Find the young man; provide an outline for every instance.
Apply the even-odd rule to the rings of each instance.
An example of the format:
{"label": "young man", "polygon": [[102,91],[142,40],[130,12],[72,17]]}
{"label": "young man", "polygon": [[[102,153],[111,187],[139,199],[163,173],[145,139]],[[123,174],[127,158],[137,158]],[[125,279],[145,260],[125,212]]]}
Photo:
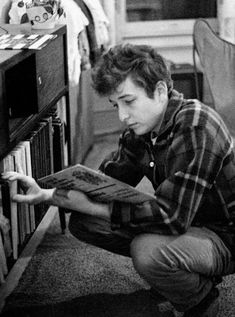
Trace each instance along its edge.
{"label": "young man", "polygon": [[69,228],[77,238],[116,253],[132,257],[135,269],[149,284],[154,292],[172,303],[178,312],[184,312],[185,317],[202,316],[216,316],[218,311],[218,290],[216,286],[221,277],[234,272],[234,239],[233,228],[235,197],[235,170],[232,138],[223,121],[215,111],[196,100],[185,100],[181,94],[174,90],[170,73],[163,59],[153,47],[128,45],[114,47],[102,56],[93,73],[93,85],[98,94],[108,97],[111,104],[117,108],[120,120],[126,124],[127,128],[121,136],[118,150],[103,161],[100,167],[101,171],[133,186],[137,185],[144,176],[149,178],[155,190],[156,200],[137,205],[115,202],[111,204],[99,203],[93,201],[82,192],[50,189],[41,189],[33,179],[14,172],[6,173],[3,178],[10,181],[18,179],[27,190],[25,195],[16,195],[13,199],[19,202],[39,203],[44,202],[72,209]]}

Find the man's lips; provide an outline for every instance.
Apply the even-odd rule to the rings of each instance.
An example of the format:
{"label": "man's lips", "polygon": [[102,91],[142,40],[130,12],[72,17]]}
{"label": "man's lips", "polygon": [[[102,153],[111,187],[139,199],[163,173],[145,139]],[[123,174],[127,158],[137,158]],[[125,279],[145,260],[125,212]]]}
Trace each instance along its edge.
{"label": "man's lips", "polygon": [[129,129],[130,128],[133,128],[137,125],[139,124],[137,123],[130,123],[132,124],[128,124]]}

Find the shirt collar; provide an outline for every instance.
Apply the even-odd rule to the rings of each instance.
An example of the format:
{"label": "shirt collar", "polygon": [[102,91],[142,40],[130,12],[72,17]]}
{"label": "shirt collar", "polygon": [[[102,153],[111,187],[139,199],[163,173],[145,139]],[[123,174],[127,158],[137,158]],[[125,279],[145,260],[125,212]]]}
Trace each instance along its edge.
{"label": "shirt collar", "polygon": [[154,139],[160,135],[166,130],[173,124],[174,118],[176,114],[182,106],[183,100],[183,94],[179,93],[175,90],[172,90],[172,91],[169,96],[169,99],[163,119],[163,120],[159,129],[153,129],[151,132],[151,139]]}

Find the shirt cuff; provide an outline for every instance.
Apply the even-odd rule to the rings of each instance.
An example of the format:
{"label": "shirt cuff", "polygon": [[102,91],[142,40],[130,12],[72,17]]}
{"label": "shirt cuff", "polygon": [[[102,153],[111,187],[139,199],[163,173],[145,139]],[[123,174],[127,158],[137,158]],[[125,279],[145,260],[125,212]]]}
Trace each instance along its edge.
{"label": "shirt cuff", "polygon": [[111,226],[112,230],[119,229],[122,227],[126,226],[130,223],[131,219],[131,206],[129,203],[117,202],[119,201],[115,201],[110,204],[111,212]]}

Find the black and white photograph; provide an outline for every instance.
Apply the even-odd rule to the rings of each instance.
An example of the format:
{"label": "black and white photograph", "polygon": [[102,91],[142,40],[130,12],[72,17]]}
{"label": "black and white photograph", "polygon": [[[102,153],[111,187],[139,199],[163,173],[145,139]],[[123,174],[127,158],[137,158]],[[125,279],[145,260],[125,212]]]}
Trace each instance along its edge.
{"label": "black and white photograph", "polygon": [[235,317],[235,61],[235,2],[229,0],[0,0],[0,317]]}

